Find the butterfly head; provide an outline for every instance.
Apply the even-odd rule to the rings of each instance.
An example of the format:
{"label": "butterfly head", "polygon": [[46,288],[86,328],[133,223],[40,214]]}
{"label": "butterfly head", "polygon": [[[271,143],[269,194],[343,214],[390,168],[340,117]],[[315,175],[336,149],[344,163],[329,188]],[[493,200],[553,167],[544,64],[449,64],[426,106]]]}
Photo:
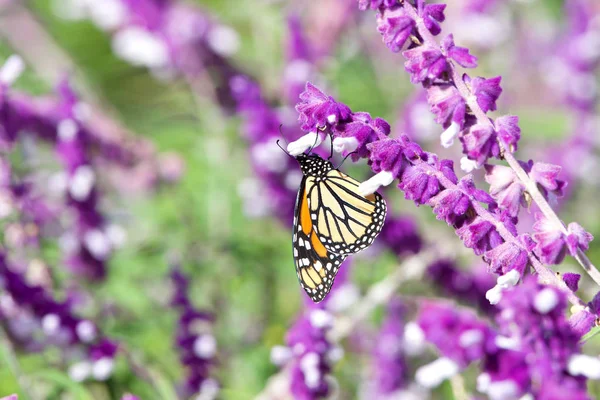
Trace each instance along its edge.
{"label": "butterfly head", "polygon": [[331,162],[322,158],[316,154],[301,154],[295,157],[300,166],[302,173],[307,176],[325,176],[329,171],[333,169]]}

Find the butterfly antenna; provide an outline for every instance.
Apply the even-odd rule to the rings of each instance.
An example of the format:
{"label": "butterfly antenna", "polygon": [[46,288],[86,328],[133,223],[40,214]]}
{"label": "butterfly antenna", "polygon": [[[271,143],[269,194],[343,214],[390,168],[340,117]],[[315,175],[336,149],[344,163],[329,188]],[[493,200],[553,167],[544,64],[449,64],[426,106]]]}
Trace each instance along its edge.
{"label": "butterfly antenna", "polygon": [[354,151],[346,155],[342,161],[341,161],[339,165],[335,167],[335,169],[339,169],[343,164],[346,160],[346,159],[352,155],[357,153],[357,151]]}
{"label": "butterfly antenna", "polygon": [[276,142],[277,146],[286,154],[290,157],[292,158],[296,158],[294,157],[288,153],[288,151],[280,145],[280,141],[279,138]]}
{"label": "butterfly antenna", "polygon": [[309,154],[312,153],[313,149],[316,147],[318,139],[319,139],[319,134],[320,133],[316,132],[315,140],[313,144],[310,148],[309,150]]}

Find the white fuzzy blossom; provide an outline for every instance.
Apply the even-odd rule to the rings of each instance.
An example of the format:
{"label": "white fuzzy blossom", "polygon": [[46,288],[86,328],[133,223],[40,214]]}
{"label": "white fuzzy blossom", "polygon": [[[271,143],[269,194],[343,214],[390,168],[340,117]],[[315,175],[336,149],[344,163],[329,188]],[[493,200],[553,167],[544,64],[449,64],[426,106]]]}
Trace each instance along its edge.
{"label": "white fuzzy blossom", "polygon": [[297,156],[303,153],[309,149],[313,148],[321,144],[322,140],[320,135],[316,132],[311,132],[304,135],[297,140],[288,144],[287,149],[288,153],[293,156]]}
{"label": "white fuzzy blossom", "polygon": [[358,191],[362,196],[366,196],[374,193],[382,186],[387,186],[391,184],[394,180],[394,176],[392,172],[386,171],[381,171],[366,181],[362,182],[358,187]]}

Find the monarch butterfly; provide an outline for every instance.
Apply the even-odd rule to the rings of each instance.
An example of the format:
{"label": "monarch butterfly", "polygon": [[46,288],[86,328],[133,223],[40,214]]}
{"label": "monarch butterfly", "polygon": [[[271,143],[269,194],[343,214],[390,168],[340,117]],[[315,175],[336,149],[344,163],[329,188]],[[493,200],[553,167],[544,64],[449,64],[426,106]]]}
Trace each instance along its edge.
{"label": "monarch butterfly", "polygon": [[301,154],[295,157],[299,163],[303,176],[296,200],[293,233],[293,252],[297,275],[301,285],[313,301],[317,303],[323,300],[330,290],[341,263],[348,255],[359,252],[371,244],[382,229],[386,214],[386,205],[381,195],[376,193],[364,197],[358,193],[359,182],[338,170],[328,161],[315,154]]}

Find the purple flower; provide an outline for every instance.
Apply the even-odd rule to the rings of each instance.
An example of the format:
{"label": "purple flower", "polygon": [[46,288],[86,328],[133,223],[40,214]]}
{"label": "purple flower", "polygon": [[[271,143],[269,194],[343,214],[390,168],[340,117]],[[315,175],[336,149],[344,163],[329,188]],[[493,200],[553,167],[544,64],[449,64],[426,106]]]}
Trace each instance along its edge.
{"label": "purple flower", "polygon": [[406,148],[403,142],[397,139],[385,139],[372,142],[367,146],[371,155],[369,161],[374,172],[378,173],[384,171],[391,172],[394,178],[399,178],[407,165],[409,165],[404,156],[404,153]]}
{"label": "purple flower", "polygon": [[438,220],[445,220],[450,225],[456,225],[462,216],[463,217],[471,206],[470,198],[461,191],[457,189],[448,189],[441,192],[430,200],[429,203],[433,208],[433,212]]}
{"label": "purple flower", "polygon": [[500,148],[497,139],[496,133],[490,125],[478,123],[468,128],[468,131],[462,135],[460,139],[463,144],[463,152],[472,160],[476,161],[479,166],[483,165],[490,156],[498,157],[500,154]]}
{"label": "purple flower", "polygon": [[403,388],[406,384],[407,376],[407,366],[403,352],[404,316],[406,311],[404,306],[399,299],[392,299],[388,305],[386,318],[382,325],[380,332],[376,341],[375,348],[373,356],[374,360],[374,383],[379,396],[384,396]]}
{"label": "purple flower", "polygon": [[578,290],[579,282],[581,276],[580,274],[572,273],[564,273],[562,276],[563,280],[567,286],[571,291],[575,292]]}
{"label": "purple flower", "polygon": [[[517,271],[519,276],[522,276],[525,269],[529,262],[528,248],[523,248],[513,243],[504,243],[486,252],[483,258],[489,265],[490,272],[500,275],[503,275],[513,270]],[[523,239],[520,241],[525,241],[528,239]]]}
{"label": "purple flower", "polygon": [[476,255],[481,255],[503,243],[504,242],[491,222],[485,220],[480,217],[476,217],[472,222],[467,223],[456,231],[466,247],[472,248]]}
{"label": "purple flower", "polygon": [[467,48],[460,47],[455,45],[453,36],[454,35],[450,34],[443,40],[441,44],[444,51],[446,55],[450,58],[454,60],[460,65],[466,68],[473,68],[477,67],[477,57],[470,54]]}
{"label": "purple flower", "polygon": [[356,152],[352,156],[353,161],[367,157],[370,155],[368,144],[375,141],[380,137],[389,135],[390,131],[389,123],[378,117],[374,121],[368,113],[355,113],[348,122],[341,122],[335,126],[335,134],[334,145],[337,151],[346,155],[351,152]]}
{"label": "purple flower", "polygon": [[413,219],[408,217],[397,217],[389,216],[386,220],[380,235],[381,240],[398,256],[404,255],[406,253],[418,253],[422,247],[422,240],[418,232],[417,227]]}
{"label": "purple flower", "polygon": [[496,111],[496,102],[502,92],[502,88],[500,87],[501,77],[490,78],[488,79],[480,77],[471,78],[465,74],[463,79],[470,88],[472,93],[476,96],[478,105],[480,106],[484,113],[490,111]]}
{"label": "purple flower", "polygon": [[300,102],[296,105],[296,109],[300,115],[299,120],[301,123],[301,128],[306,131],[313,131],[337,123],[346,119],[351,113],[350,109],[342,103],[338,103],[330,96],[326,95],[312,84],[307,82],[305,91],[300,96]]}
{"label": "purple flower", "polygon": [[377,15],[377,30],[381,33],[383,42],[392,52],[399,52],[404,48],[407,41],[412,33],[415,26],[415,21],[407,15],[402,7],[397,7],[395,8],[386,9]]}
{"label": "purple flower", "polygon": [[515,152],[517,149],[517,144],[520,139],[521,135],[521,130],[518,124],[519,120],[518,116],[512,116],[508,115],[499,117],[495,121],[495,125],[496,131],[500,140],[506,145],[511,152]]}
{"label": "purple flower", "polygon": [[412,49],[407,50],[402,53],[407,60],[404,65],[406,70],[411,76],[411,83],[421,83],[427,80],[431,81],[441,77],[441,76],[447,69],[448,63],[439,48],[435,48],[427,45],[423,45]]}
{"label": "purple flower", "polygon": [[405,192],[405,198],[409,200],[413,200],[417,205],[426,204],[430,201],[430,199],[440,192],[440,185],[438,179],[434,176],[427,174],[427,172],[417,166],[408,166],[402,175],[401,183],[397,186]]}
{"label": "purple flower", "polygon": [[418,15],[422,18],[427,29],[434,35],[438,35],[441,31],[440,23],[444,21],[445,19],[444,11],[447,5],[443,4],[426,4],[425,0],[417,0],[417,11]]}
{"label": "purple flower", "polygon": [[486,173],[485,178],[486,182],[490,184],[490,194],[496,201],[500,209],[507,211],[511,217],[517,217],[519,211],[521,206],[525,206],[525,199],[523,195],[525,191],[525,187],[518,179],[515,173],[511,168],[499,165],[486,165],[485,166]]}
{"label": "purple flower", "polygon": [[557,179],[562,169],[560,166],[541,162],[534,163],[529,172],[529,176],[537,183],[542,190],[542,193],[546,195],[551,193],[558,197],[561,197],[563,193],[563,189],[565,188],[567,183],[561,180]]}
{"label": "purple flower", "polygon": [[432,85],[427,92],[427,101],[431,106],[431,110],[436,116],[436,121],[446,129],[454,122],[458,128],[455,133],[455,137],[463,127],[465,119],[466,105],[464,100],[454,85],[441,84],[439,85]]}
{"label": "purple flower", "polygon": [[543,262],[550,264],[558,264],[562,262],[567,250],[575,258],[579,249],[584,251],[588,249],[590,240],[593,240],[593,236],[576,223],[570,223],[567,228],[567,234],[565,235],[560,227],[546,218],[542,214],[536,213],[536,222],[533,227],[534,231],[533,238],[536,243],[535,253],[541,258]]}

